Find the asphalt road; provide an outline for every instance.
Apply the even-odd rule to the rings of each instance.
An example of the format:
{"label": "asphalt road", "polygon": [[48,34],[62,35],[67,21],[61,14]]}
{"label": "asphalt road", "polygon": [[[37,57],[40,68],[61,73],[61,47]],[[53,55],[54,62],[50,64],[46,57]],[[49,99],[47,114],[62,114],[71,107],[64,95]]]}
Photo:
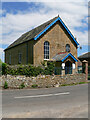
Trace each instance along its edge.
{"label": "asphalt road", "polygon": [[2,114],[3,118],[88,118],[88,84],[82,84],[84,85],[68,86],[56,88],[38,89],[18,90],[6,90],[2,91]]}

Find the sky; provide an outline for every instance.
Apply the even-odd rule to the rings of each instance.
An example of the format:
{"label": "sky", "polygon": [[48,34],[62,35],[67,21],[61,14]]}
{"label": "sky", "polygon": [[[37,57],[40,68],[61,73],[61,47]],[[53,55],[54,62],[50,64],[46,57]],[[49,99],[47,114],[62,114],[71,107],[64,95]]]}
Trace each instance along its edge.
{"label": "sky", "polygon": [[[59,14],[59,15],[70,30],[72,33],[77,39],[77,40],[79,43],[80,44],[78,50],[78,56],[85,53],[86,52],[88,52],[88,0],[77,0],[77,2],[73,0],[64,0],[61,2],[62,0],[55,0],[49,1],[51,0],[46,0],[42,2],[42,0],[38,2],[37,2],[34,0],[33,1],[35,2],[31,2],[28,0],[18,0],[18,3],[17,0],[8,0],[7,1],[3,0],[0,4],[0,57],[4,62],[4,55],[3,50],[6,48],[13,42],[23,34],[28,31],[49,20],[55,17]],[[82,46],[82,49],[80,49],[80,46]]]}

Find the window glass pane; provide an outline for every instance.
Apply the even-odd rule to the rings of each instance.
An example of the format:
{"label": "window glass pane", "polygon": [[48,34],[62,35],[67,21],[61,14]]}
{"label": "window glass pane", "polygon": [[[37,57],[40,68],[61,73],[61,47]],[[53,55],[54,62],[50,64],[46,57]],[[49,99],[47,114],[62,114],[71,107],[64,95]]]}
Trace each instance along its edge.
{"label": "window glass pane", "polygon": [[44,54],[45,56],[45,52],[44,50]]}
{"label": "window glass pane", "polygon": [[49,50],[47,54],[49,55]]}
{"label": "window glass pane", "polygon": [[49,42],[47,41],[45,42],[44,43],[44,59],[49,59]]}
{"label": "window glass pane", "polygon": [[22,54],[20,52],[19,55],[19,63],[21,63]]}
{"label": "window glass pane", "polygon": [[9,64],[11,64],[11,55],[9,55]]}
{"label": "window glass pane", "polygon": [[46,54],[48,54],[48,51],[46,51]]}

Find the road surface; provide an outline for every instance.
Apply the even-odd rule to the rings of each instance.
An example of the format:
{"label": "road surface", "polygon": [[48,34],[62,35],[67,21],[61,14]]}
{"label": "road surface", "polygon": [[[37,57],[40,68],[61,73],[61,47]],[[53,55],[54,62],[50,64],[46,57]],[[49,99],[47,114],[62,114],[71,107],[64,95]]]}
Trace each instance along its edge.
{"label": "road surface", "polygon": [[56,88],[52,88],[42,89],[44,88],[38,89],[30,89],[24,90],[26,89],[20,90],[3,90],[2,93],[2,114],[3,118],[88,118],[88,84],[82,84],[84,85],[67,86]]}

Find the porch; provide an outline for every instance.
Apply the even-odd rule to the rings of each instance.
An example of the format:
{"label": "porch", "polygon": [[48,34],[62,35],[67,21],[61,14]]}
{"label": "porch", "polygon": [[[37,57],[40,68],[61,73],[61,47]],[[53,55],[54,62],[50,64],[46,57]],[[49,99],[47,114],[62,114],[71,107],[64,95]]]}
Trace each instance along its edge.
{"label": "porch", "polygon": [[[55,64],[54,74],[56,75],[60,75],[73,74],[77,73],[77,71],[75,63],[71,63],[70,61],[65,62],[67,63],[62,63],[60,67],[57,67]],[[56,64],[57,64],[57,63],[56,62]]]}
{"label": "porch", "polygon": [[53,57],[54,62],[55,60],[55,65],[54,74],[57,75],[63,75],[61,76],[68,74],[73,74],[77,73],[77,59],[70,53],[64,53],[60,54],[57,54],[57,55]]}

